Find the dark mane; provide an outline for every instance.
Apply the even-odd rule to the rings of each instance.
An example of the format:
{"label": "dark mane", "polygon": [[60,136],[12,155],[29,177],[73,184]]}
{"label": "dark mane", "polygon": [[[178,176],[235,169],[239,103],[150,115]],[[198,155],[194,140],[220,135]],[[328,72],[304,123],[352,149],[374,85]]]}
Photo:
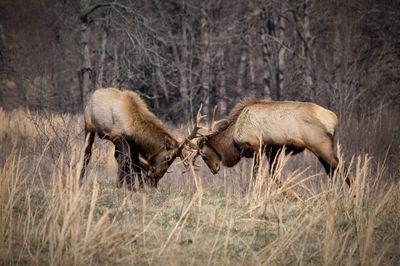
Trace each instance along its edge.
{"label": "dark mane", "polygon": [[268,100],[259,100],[247,98],[245,98],[235,105],[235,106],[229,114],[228,117],[219,122],[215,131],[212,135],[214,135],[221,132],[226,130],[229,126],[236,122],[236,121],[238,117],[246,106],[247,106],[259,103],[263,103],[267,101]]}
{"label": "dark mane", "polygon": [[153,153],[158,152],[158,150],[164,147],[166,138],[169,138],[176,146],[178,143],[174,137],[170,134],[162,122],[154,113],[150,111],[147,105],[138,94],[132,91],[124,91],[130,96],[131,106],[134,107],[130,111],[131,117],[135,122],[137,126],[136,133],[135,137],[137,142],[142,146],[143,152],[152,154]]}

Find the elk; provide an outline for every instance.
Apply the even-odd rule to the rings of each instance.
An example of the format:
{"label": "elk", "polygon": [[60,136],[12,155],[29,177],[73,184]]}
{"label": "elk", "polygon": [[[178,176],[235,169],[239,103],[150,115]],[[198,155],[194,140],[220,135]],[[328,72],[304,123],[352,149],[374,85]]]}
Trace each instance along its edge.
{"label": "elk", "polygon": [[[85,171],[90,160],[92,147],[96,133],[101,138],[109,140],[115,145],[115,149],[114,156],[118,164],[118,177],[117,186],[122,186],[125,180],[129,190],[134,190],[134,178],[132,178],[132,172],[139,174],[139,186],[143,188],[143,179],[150,186],[157,187],[158,182],[166,172],[177,156],[181,156],[182,161],[185,157],[184,144],[195,136],[198,128],[194,128],[193,131],[186,140],[180,143],[168,133],[162,123],[147,107],[143,100],[133,91],[123,91],[113,88],[101,88],[94,91],[88,99],[84,110],[85,132],[85,139],[83,165],[80,176],[80,181],[81,185],[85,175]],[[142,178],[142,170],[145,175],[146,178]]]}
{"label": "elk", "polygon": [[[316,155],[327,173],[331,178],[338,165],[338,159],[335,155],[333,141],[338,117],[332,112],[316,104],[308,102],[254,100],[238,103],[227,118],[215,123],[215,128],[210,127],[210,131],[197,140],[197,153],[193,158],[193,163],[199,154],[214,175],[219,171],[221,162],[224,166],[232,167],[238,163],[242,157],[249,158],[254,157],[254,171],[259,167],[258,154],[261,145],[270,163],[270,174],[274,173],[274,161],[278,153],[283,149],[286,154],[297,154],[307,149]],[[346,182],[350,187],[350,181],[347,177]]]}

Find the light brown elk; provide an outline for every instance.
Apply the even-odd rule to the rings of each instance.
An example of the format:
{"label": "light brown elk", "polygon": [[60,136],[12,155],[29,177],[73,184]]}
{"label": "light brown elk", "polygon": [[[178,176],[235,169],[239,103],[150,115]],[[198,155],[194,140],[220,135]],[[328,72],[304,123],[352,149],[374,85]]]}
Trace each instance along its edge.
{"label": "light brown elk", "polygon": [[[114,156],[118,163],[118,186],[122,186],[125,181],[129,189],[134,190],[134,180],[133,173],[138,174],[140,187],[143,187],[143,179],[150,186],[156,187],[158,182],[165,173],[176,157],[185,158],[184,151],[184,147],[186,140],[180,143],[168,133],[162,123],[147,107],[141,98],[134,91],[123,91],[113,88],[102,88],[94,91],[87,101],[84,112],[85,128],[85,133],[84,160],[80,178],[81,184],[85,175],[85,171],[90,160],[92,147],[96,132],[99,137],[112,141],[115,146],[115,151]],[[189,139],[193,138],[196,134],[196,127],[188,138]],[[142,170],[144,174],[142,178]]]}
{"label": "light brown elk", "polygon": [[[259,163],[257,154],[260,149],[260,144],[265,152],[271,166],[279,151],[284,147],[287,154],[297,154],[307,149],[316,155],[323,166],[327,174],[331,177],[338,164],[338,159],[334,153],[333,140],[338,119],[334,113],[314,103],[283,101],[254,100],[256,101],[245,101],[238,104],[226,119],[222,120],[215,125],[215,129],[197,140],[198,151],[193,161],[199,154],[214,175],[219,171],[221,163],[229,168],[236,165],[242,157],[250,158],[254,157],[254,169],[258,169]],[[350,187],[350,180],[346,179],[347,183]],[[271,167],[271,174],[275,169]]]}

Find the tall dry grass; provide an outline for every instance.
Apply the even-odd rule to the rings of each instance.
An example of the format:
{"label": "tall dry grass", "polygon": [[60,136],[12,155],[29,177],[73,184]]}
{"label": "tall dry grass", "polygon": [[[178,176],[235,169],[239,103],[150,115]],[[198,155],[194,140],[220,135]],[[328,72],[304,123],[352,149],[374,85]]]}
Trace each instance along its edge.
{"label": "tall dry grass", "polygon": [[[83,137],[78,117],[55,115],[45,116],[22,111],[7,113],[0,110],[1,171],[0,178],[0,264],[67,265],[129,264],[196,265],[242,264],[247,265],[285,265],[289,264],[310,265],[396,265],[400,259],[400,187],[396,169],[366,154],[350,156],[346,162],[355,183],[350,190],[343,181],[346,174],[342,164],[333,181],[329,183],[310,154],[294,158],[281,156],[277,162],[277,171],[274,178],[269,176],[266,165],[261,167],[253,182],[249,160],[231,169],[225,169],[217,176],[210,175],[204,164],[198,172],[182,173],[183,167],[179,164],[172,167],[174,171],[163,178],[159,188],[133,193],[115,187],[116,166],[113,159],[112,148],[107,142],[96,139],[94,153],[85,185],[80,189],[77,182]],[[272,179],[278,179],[282,184],[279,188]]]}

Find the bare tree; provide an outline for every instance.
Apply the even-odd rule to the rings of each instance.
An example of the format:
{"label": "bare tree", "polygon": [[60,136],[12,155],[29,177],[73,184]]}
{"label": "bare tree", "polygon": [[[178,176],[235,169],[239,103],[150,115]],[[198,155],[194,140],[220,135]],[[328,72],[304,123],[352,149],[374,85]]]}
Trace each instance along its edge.
{"label": "bare tree", "polygon": [[221,114],[226,114],[227,112],[227,96],[226,85],[225,58],[224,59],[225,52],[224,47],[220,47],[218,50],[216,57],[217,62],[216,73],[216,78],[215,82],[216,82],[219,93],[220,105],[219,109]]}
{"label": "bare tree", "polygon": [[264,70],[264,94],[266,98],[272,98],[272,91],[276,92],[273,97],[280,101],[283,97],[284,85],[285,57],[287,47],[285,45],[286,41],[285,36],[285,18],[284,14],[286,11],[284,8],[284,2],[282,2],[273,9],[271,6],[263,7],[260,13],[261,25],[260,29],[262,46],[262,52],[265,69]]}
{"label": "bare tree", "polygon": [[212,112],[213,94],[210,87],[210,63],[211,65],[210,50],[210,19],[208,16],[208,12],[209,8],[206,3],[204,3],[201,10],[202,14],[200,23],[201,23],[200,27],[201,35],[201,51],[202,49],[201,56],[202,60],[201,77],[201,89],[204,90],[205,96],[204,102],[204,106],[207,111],[209,116]]}
{"label": "bare tree", "polygon": [[310,24],[310,10],[312,7],[312,0],[304,0],[303,27],[304,36],[303,41],[303,55],[305,59],[306,63],[305,68],[305,86],[304,95],[305,99],[310,101],[314,101],[315,97],[315,89],[313,75],[313,52],[314,54],[313,45],[313,38],[311,33]]}
{"label": "bare tree", "polygon": [[107,16],[103,17],[104,22],[102,23],[101,32],[101,48],[100,53],[99,68],[97,77],[96,82],[96,88],[103,87],[103,83],[105,66],[106,48],[109,32],[111,11],[109,9]]}
{"label": "bare tree", "polygon": [[272,99],[271,95],[272,85],[273,58],[272,50],[270,44],[268,40],[268,35],[272,35],[274,31],[275,27],[272,17],[271,11],[264,7],[260,13],[261,21],[260,33],[261,33],[262,52],[264,65],[264,75],[263,79],[264,91],[264,97],[268,99]]}
{"label": "bare tree", "polygon": [[278,61],[277,76],[276,81],[277,79],[277,99],[280,100],[285,97],[284,96],[284,81],[285,61],[285,57],[286,49],[283,44],[285,43],[285,20],[282,15],[278,17],[279,31],[279,41],[281,45],[279,45],[278,52]]}
{"label": "bare tree", "polygon": [[80,56],[81,60],[80,67],[80,77],[81,99],[81,103],[85,102],[85,98],[91,90],[92,86],[91,78],[92,68],[90,56],[90,20],[89,16],[91,12],[90,4],[90,0],[80,0],[80,30],[81,34],[80,35]]}
{"label": "bare tree", "polygon": [[[4,0],[1,5],[0,14],[6,19],[2,22],[0,55],[2,79],[6,78],[15,83],[19,102],[28,103],[30,107],[75,110],[94,87],[113,86],[135,90],[143,96],[156,113],[177,122],[189,121],[194,110],[203,102],[207,107],[209,114],[214,104],[219,103],[221,113],[228,112],[240,96],[261,96],[274,99],[311,100],[328,106],[345,114],[354,110],[360,113],[375,113],[389,106],[398,106],[399,54],[399,18],[395,15],[400,9],[388,0],[364,2],[360,0],[317,1],[311,0],[253,1],[191,0],[169,1],[108,1],[88,0],[44,1],[42,5],[32,1],[23,7],[25,13],[31,12],[32,27],[36,29],[34,35],[31,29],[24,29],[19,17],[6,15],[17,9],[14,1]],[[366,103],[378,106],[373,110],[366,110]],[[9,93],[3,90],[1,98],[12,98]],[[12,34],[7,33],[12,29],[7,25],[14,25],[15,29]],[[39,9],[45,16],[35,16]]]}

